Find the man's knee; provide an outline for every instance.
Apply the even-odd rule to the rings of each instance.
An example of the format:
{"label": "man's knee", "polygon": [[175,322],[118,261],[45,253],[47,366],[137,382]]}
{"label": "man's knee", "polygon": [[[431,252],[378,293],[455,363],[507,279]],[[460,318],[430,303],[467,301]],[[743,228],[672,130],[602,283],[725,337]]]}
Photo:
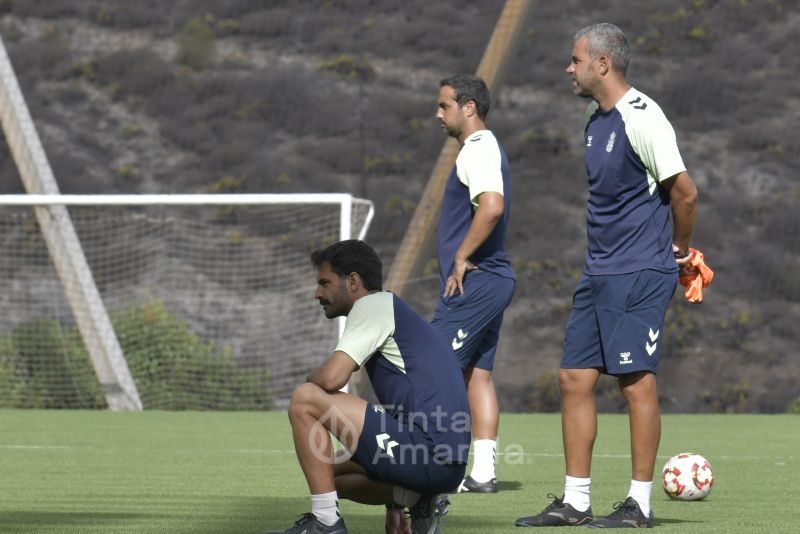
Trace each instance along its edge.
{"label": "man's knee", "polygon": [[654,374],[649,372],[644,372],[620,376],[619,385],[624,398],[629,402],[641,402],[657,398],[656,379]]}
{"label": "man's knee", "polygon": [[290,420],[302,414],[306,413],[316,405],[315,401],[319,399],[320,395],[325,393],[318,385],[308,382],[306,382],[295,388],[291,397],[288,413]]}
{"label": "man's knee", "polygon": [[593,394],[594,386],[597,380],[596,371],[584,369],[568,369],[560,368],[558,378],[559,386],[562,396],[589,395]]}
{"label": "man's knee", "polygon": [[492,379],[492,371],[475,367],[468,367],[463,371],[467,388],[484,388],[493,386]]}

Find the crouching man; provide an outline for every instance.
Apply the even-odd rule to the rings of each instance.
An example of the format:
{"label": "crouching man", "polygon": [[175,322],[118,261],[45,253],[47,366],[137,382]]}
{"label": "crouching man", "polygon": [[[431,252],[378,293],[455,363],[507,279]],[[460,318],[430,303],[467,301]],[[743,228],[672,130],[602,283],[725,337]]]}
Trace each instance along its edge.
{"label": "crouching man", "polygon": [[[296,453],[311,493],[311,512],[302,516],[285,534],[344,534],[348,532],[338,506],[339,496],[364,504],[386,505],[386,531],[399,534],[409,531],[403,509],[409,508],[412,533],[438,534],[441,518],[449,509],[447,493],[455,490],[464,476],[471,438],[470,415],[465,386],[458,362],[440,334],[398,297],[382,290],[382,266],[376,251],[360,240],[345,240],[311,253],[311,260],[318,273],[315,296],[329,319],[347,316],[344,333],[329,360],[310,372],[306,382],[294,390],[289,411]],[[360,398],[340,391],[359,367],[364,366],[380,404],[371,404]],[[336,436],[351,455],[347,460],[334,462],[329,432]]]}

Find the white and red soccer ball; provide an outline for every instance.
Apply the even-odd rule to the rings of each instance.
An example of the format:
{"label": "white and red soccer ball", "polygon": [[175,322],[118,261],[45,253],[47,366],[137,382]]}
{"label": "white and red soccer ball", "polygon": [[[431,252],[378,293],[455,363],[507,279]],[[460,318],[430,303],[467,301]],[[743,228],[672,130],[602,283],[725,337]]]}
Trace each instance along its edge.
{"label": "white and red soccer ball", "polygon": [[712,468],[707,460],[702,455],[691,453],[682,453],[672,457],[663,467],[661,477],[664,490],[668,496],[674,499],[689,501],[703,499],[710,493],[714,480]]}

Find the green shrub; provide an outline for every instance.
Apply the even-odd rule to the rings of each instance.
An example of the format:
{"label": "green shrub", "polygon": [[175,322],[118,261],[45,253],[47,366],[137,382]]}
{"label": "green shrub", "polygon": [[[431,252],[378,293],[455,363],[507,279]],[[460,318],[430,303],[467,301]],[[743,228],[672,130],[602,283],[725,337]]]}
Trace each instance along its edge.
{"label": "green shrub", "polygon": [[191,18],[183,27],[180,31],[177,38],[178,42],[178,51],[176,56],[176,60],[179,64],[194,70],[202,70],[210,66],[214,56],[216,44],[216,37],[213,28],[202,18]]}
{"label": "green shrub", "polygon": [[322,71],[331,73],[340,78],[344,78],[370,80],[376,75],[373,68],[366,59],[356,57],[346,54],[342,54],[337,57],[321,63],[320,68]]}
{"label": "green shrub", "polygon": [[203,341],[190,331],[189,327],[181,318],[169,313],[162,301],[154,300],[142,306],[136,306],[114,315],[113,323],[145,408],[172,409],[204,409],[237,410],[268,409],[272,403],[268,387],[269,375],[266,370],[241,369],[232,359],[228,350],[218,348],[215,343]]}
{"label": "green shrub", "polygon": [[138,174],[138,168],[134,165],[118,165],[115,170],[118,175],[124,178],[130,179],[135,178]]}
{"label": "green shrub", "polygon": [[704,405],[713,413],[749,413],[754,405],[749,384],[745,382],[738,384],[725,383],[723,387],[714,392],[707,390],[702,393],[700,398]]}
{"label": "green shrub", "polygon": [[[234,362],[228,350],[200,339],[181,318],[169,312],[162,301],[152,300],[142,305],[134,306],[112,315],[112,321],[144,406],[149,409],[186,410],[239,410],[270,409],[269,371],[246,369]],[[61,327],[55,320],[38,319],[18,326],[10,334],[0,337],[0,407],[37,408],[105,408],[106,404],[88,355],[76,327]]]}
{"label": "green shrub", "polygon": [[47,319],[37,319],[18,326],[9,334],[0,338],[0,407],[37,408],[104,408],[106,404],[93,370],[76,329],[72,328],[63,328],[55,321]]}

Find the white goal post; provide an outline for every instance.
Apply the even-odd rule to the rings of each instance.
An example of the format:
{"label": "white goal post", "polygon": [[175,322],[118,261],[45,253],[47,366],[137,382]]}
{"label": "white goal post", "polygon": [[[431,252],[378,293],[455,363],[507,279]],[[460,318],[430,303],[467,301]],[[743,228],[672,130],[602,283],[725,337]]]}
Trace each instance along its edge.
{"label": "white goal post", "polygon": [[146,409],[258,409],[285,403],[291,390],[311,368],[325,359],[339,336],[344,323],[326,320],[313,298],[314,282],[309,252],[343,238],[364,239],[374,213],[372,202],[345,194],[28,195],[0,195],[0,235],[4,252],[0,257],[0,406],[75,407],[111,407],[106,394],[109,386],[87,375],[89,356],[80,322],[94,320],[84,306],[76,305],[58,275],[58,259],[47,251],[35,212],[57,210],[69,217],[86,258],[86,276],[93,279],[119,344],[141,406]]}

